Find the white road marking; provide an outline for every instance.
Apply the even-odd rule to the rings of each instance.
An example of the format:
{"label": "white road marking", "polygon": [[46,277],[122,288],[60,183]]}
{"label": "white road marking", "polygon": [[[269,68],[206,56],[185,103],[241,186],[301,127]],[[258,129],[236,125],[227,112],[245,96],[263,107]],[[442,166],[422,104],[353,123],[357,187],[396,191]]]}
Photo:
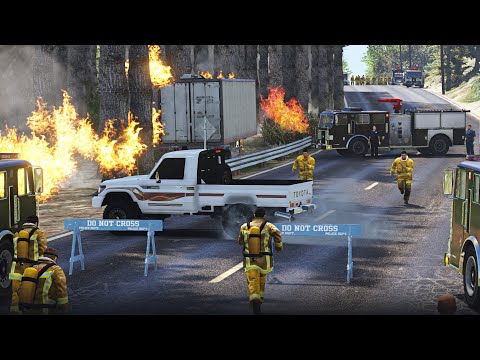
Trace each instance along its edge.
{"label": "white road marking", "polygon": [[337,210],[330,210],[328,211],[322,215],[314,219],[316,221],[317,221],[321,220],[325,218],[336,211]]}
{"label": "white road marking", "polygon": [[[259,175],[275,170],[289,165],[292,166],[293,162],[294,161],[292,161],[285,164],[277,166],[273,168],[269,169],[253,174],[243,177],[239,178],[242,179],[246,179]],[[319,150],[310,154],[310,156],[316,155],[317,154],[323,151],[323,149]]]}
{"label": "white road marking", "polygon": [[380,183],[376,182],[372,184],[364,189],[365,190],[369,190],[373,188],[374,187]]}
{"label": "white road marking", "polygon": [[208,282],[211,283],[217,283],[223,280],[234,273],[243,268],[243,262],[242,262],[238,264],[220,275]]}
{"label": "white road marking", "polygon": [[47,239],[47,243],[48,242],[64,237],[68,236],[73,234],[73,231],[72,231],[65,233],[51,237]]}

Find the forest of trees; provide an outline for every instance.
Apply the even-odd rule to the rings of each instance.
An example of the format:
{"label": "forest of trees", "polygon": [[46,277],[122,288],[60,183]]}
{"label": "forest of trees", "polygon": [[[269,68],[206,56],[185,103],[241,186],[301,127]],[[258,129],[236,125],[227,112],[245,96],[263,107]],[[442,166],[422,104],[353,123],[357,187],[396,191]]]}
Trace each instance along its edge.
{"label": "forest of trees", "polygon": [[[369,45],[367,52],[363,60],[366,64],[367,68],[367,75],[371,75],[390,74],[392,69],[401,65],[403,69],[411,65],[415,65],[419,66],[426,71],[427,75],[438,75],[441,71],[441,58],[439,45]],[[462,83],[469,80],[474,76],[479,74],[480,66],[480,45],[443,45],[443,49],[445,80],[445,88],[447,91],[458,86]]]}
{"label": "forest of trees", "polygon": [[[126,119],[130,110],[145,130],[141,138],[148,144],[152,130],[152,103],[154,94],[149,73],[148,45],[57,45],[15,46],[0,46],[0,65],[3,69],[0,75],[1,93],[0,119],[11,127],[26,130],[25,121],[34,108],[35,99],[40,96],[50,105],[60,106],[62,101],[62,90],[67,90],[80,116],[85,117],[88,113],[100,132],[106,119]],[[286,92],[285,102],[295,96],[306,112],[318,113],[328,108],[342,108],[344,104],[342,58],[343,45],[160,45],[162,59],[165,65],[171,66],[174,79],[179,79],[183,74],[207,71],[217,74],[221,69],[225,75],[233,71],[237,78],[255,79],[257,86],[257,98],[268,95],[267,87],[282,86]],[[147,151],[140,162],[141,172],[149,168],[153,160],[152,153]],[[129,61],[128,74],[125,70],[125,60]]]}

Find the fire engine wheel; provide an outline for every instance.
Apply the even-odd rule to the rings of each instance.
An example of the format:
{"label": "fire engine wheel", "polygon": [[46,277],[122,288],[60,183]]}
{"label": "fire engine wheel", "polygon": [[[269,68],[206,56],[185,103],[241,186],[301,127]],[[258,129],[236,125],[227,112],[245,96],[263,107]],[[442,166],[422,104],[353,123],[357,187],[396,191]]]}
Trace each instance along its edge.
{"label": "fire engine wheel", "polygon": [[13,245],[8,237],[0,241],[0,314],[9,311],[10,304],[12,295],[11,292],[11,281],[9,278],[9,274],[11,267],[13,255]]}
{"label": "fire engine wheel", "polygon": [[430,141],[430,149],[433,155],[438,156],[443,156],[448,152],[449,148],[449,143],[446,137],[441,135],[435,135]]}
{"label": "fire engine wheel", "polygon": [[419,153],[423,155],[427,155],[431,154],[431,152],[430,148],[417,148],[418,152],[421,152]]}
{"label": "fire engine wheel", "polygon": [[254,207],[250,205],[242,204],[233,204],[228,207],[225,211],[222,216],[222,226],[224,231],[230,238],[235,239],[238,235],[241,226],[253,217]]}
{"label": "fire engine wheel", "polygon": [[464,263],[463,273],[464,293],[465,299],[468,305],[473,308],[478,309],[480,305],[480,297],[478,285],[478,264],[475,250],[474,250],[473,246],[469,246],[465,254]]}
{"label": "fire engine wheel", "polygon": [[354,155],[355,156],[362,157],[367,153],[368,149],[367,142],[363,139],[355,139],[350,143],[349,148],[350,153]]}

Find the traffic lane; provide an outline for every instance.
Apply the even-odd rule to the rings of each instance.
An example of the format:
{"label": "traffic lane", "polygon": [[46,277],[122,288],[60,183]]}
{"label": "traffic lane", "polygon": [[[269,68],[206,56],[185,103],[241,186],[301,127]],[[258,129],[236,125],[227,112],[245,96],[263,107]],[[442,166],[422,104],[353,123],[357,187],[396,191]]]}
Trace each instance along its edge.
{"label": "traffic lane", "polygon": [[[365,229],[365,235],[354,239],[354,279],[349,288],[340,290],[336,288],[324,287],[326,277],[331,279],[335,273],[337,280],[346,275],[346,241],[338,244],[338,258],[325,258],[324,267],[329,269],[328,273],[311,270],[323,267],[317,262],[322,249],[328,245],[320,245],[317,251],[310,247],[304,248],[319,255],[306,264],[303,259],[308,259],[308,253],[301,254],[298,263],[290,264],[283,264],[287,269],[293,266],[298,272],[283,274],[276,269],[275,276],[279,284],[306,284],[309,290],[305,290],[301,286],[294,290],[282,287],[279,294],[275,294],[276,286],[272,286],[272,294],[274,298],[300,299],[301,303],[298,307],[302,313],[335,313],[436,313],[436,298],[442,293],[449,291],[454,293],[461,299],[463,289],[458,274],[442,266],[441,259],[447,245],[449,212],[448,207],[448,200],[443,198],[441,190],[441,181],[443,168],[457,163],[455,159],[435,158],[435,162],[428,162],[422,167],[417,169],[416,178],[420,179],[430,174],[436,178],[435,182],[427,181],[427,186],[415,186],[412,194],[413,204],[405,206],[395,183],[381,187],[377,191],[378,201],[372,203],[372,196],[365,192],[355,191],[344,195],[351,197],[349,205],[336,201],[337,209],[334,216],[342,219],[342,223],[362,223]],[[290,310],[279,301],[270,307],[272,311],[280,313]],[[431,248],[425,245],[431,243],[426,241],[432,234],[431,229],[437,229],[434,234],[437,241]],[[460,313],[473,313],[465,304],[458,304]],[[347,190],[352,187],[345,187],[340,182],[339,186]],[[415,265],[408,262],[412,259],[416,259]],[[328,198],[329,191],[325,191],[324,198]],[[418,249],[418,244],[428,247]],[[345,284],[345,278],[342,283],[333,281],[337,284]],[[317,299],[313,304],[308,299]]]}
{"label": "traffic lane", "polygon": [[[216,231],[195,229],[193,233],[189,230],[189,239],[184,239],[185,233],[167,231],[156,237],[157,259],[157,271],[150,264],[148,277],[143,276],[146,242],[146,236],[136,235],[118,236],[89,232],[85,233],[84,249],[86,270],[81,271],[79,263],[75,263],[73,276],[67,276],[72,313],[77,314],[179,314],[198,313],[207,314],[214,311],[219,301],[226,304],[230,301],[237,301],[245,296],[245,288],[238,286],[238,299],[232,298],[232,286],[228,291],[212,293],[212,285],[208,282],[217,275],[221,269],[229,268],[241,261],[241,247],[235,241],[224,241],[215,238]],[[67,241],[60,241],[55,245],[62,253],[69,253],[70,248]],[[68,256],[59,261],[63,269],[68,273]],[[221,289],[224,284],[215,286]]]}

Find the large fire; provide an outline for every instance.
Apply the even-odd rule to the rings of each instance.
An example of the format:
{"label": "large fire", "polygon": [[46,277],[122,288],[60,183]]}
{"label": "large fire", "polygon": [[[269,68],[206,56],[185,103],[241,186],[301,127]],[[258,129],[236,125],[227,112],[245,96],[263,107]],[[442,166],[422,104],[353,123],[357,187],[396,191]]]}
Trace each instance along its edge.
{"label": "large fire", "polygon": [[[139,133],[142,128],[138,127],[139,123],[129,114],[127,121],[111,120],[106,121],[103,132],[100,136],[96,134],[89,118],[79,119],[75,109],[70,100],[70,96],[65,92],[62,106],[49,108],[41,99],[37,100],[37,108],[27,120],[27,125],[31,131],[31,135],[18,134],[17,130],[6,127],[5,135],[0,131],[0,152],[20,153],[20,157],[42,167],[44,171],[44,193],[39,197],[40,201],[45,201],[58,191],[62,184],[72,176],[77,167],[74,155],[79,155],[88,159],[95,160],[99,165],[100,171],[105,175],[117,174],[130,175],[136,170],[136,160],[147,147],[140,140]],[[159,120],[161,112],[153,109],[152,115],[153,131],[153,143],[158,144],[163,133],[163,125]]]}
{"label": "large fire", "polygon": [[284,102],[285,92],[281,86],[279,86],[274,88],[268,87],[269,93],[267,99],[265,99],[260,95],[260,107],[265,113],[267,117],[271,119],[284,130],[289,130],[300,133],[307,133],[309,126],[305,116],[304,111],[298,101],[294,98],[290,99],[287,103]]}
{"label": "large fire", "polygon": [[171,67],[163,65],[163,63],[160,57],[160,49],[159,45],[149,45],[149,63],[150,75],[151,81],[154,86],[159,88],[167,85],[172,83],[174,79],[171,73]]}
{"label": "large fire", "polygon": [[208,79],[213,79],[213,75],[207,71],[206,72],[200,71],[198,71],[198,75],[199,74],[205,78]]}

